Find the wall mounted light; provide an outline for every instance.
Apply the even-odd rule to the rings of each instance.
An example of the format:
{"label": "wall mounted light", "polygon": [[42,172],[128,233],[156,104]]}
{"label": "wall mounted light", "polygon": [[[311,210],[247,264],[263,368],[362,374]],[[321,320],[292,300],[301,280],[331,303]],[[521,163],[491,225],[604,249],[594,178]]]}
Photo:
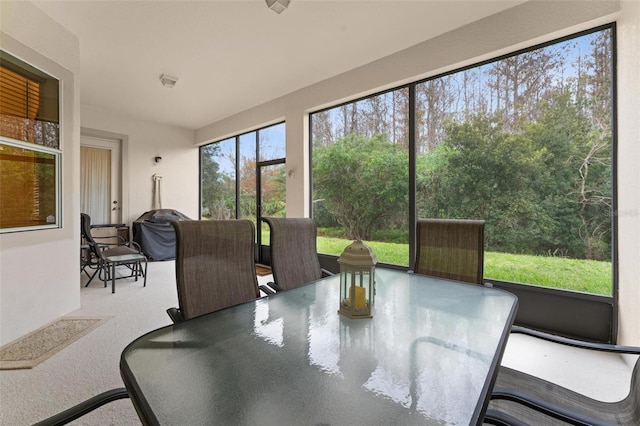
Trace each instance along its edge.
{"label": "wall mounted light", "polygon": [[288,6],[290,2],[290,0],[266,0],[266,2],[269,8],[278,14],[279,14],[285,10]]}
{"label": "wall mounted light", "polygon": [[156,163],[160,163],[160,162],[162,159],[162,157],[158,156],[154,157],[155,164]]}

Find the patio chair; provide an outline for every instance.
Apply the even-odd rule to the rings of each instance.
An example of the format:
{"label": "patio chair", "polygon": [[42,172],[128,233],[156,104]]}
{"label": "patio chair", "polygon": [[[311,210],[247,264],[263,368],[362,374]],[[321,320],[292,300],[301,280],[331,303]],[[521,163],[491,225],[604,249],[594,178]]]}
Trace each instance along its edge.
{"label": "patio chair", "polygon": [[433,219],[418,219],[417,224],[417,249],[414,272],[420,274],[478,284],[483,284],[484,242],[484,227],[485,221],[479,220]]}
{"label": "patio chair", "polygon": [[[85,286],[87,288],[92,281],[97,275],[99,280],[103,281],[105,288],[109,280],[134,277],[136,281],[141,275],[144,279],[144,286],[146,286],[146,277],[147,261],[138,244],[132,241],[128,241],[119,236],[109,237],[117,239],[117,243],[104,243],[98,242],[91,232],[91,220],[89,215],[81,212],[81,235],[89,252],[89,255],[82,266],[82,271],[86,268],[95,269]],[[123,266],[127,268],[128,275],[117,277],[115,275],[115,266]],[[145,266],[143,271],[142,265],[143,261]],[[111,292],[115,292],[114,285]]]}
{"label": "patio chair", "polygon": [[[640,425],[640,357],[636,360],[632,373],[630,390],[626,398],[617,402],[605,402],[593,399],[558,385],[516,370],[505,367],[500,368],[485,418],[486,423],[502,425],[509,424],[562,425],[568,424],[581,425]],[[525,328],[514,326],[511,332],[526,334],[556,343],[590,350],[603,351],[624,354],[640,355],[640,347],[621,346],[586,342],[557,336]],[[596,364],[592,368],[599,368]],[[589,375],[588,370],[583,373]]]}
{"label": "patio chair", "polygon": [[310,218],[263,218],[262,220],[269,225],[270,231],[271,264],[274,281],[259,287],[262,291],[268,294],[297,287],[304,283],[308,283],[333,274],[321,268],[318,258],[316,246],[317,230],[315,222]]}
{"label": "patio chair", "polygon": [[259,293],[254,260],[255,232],[253,223],[248,220],[212,220],[210,221],[175,221],[171,223],[176,232],[176,278],[179,308],[170,308],[166,311],[174,323],[235,305],[253,300],[259,297]]}

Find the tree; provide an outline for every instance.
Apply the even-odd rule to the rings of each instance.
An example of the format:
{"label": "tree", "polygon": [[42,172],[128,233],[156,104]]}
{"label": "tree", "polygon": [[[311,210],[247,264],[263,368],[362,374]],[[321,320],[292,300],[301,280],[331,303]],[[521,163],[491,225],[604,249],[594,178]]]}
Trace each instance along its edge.
{"label": "tree", "polygon": [[[483,219],[487,221],[487,246],[493,250],[517,253],[536,245],[537,230],[545,228],[545,216],[541,214],[536,194],[530,183],[536,176],[542,165],[541,159],[542,151],[533,149],[531,142],[521,134],[504,132],[498,119],[474,115],[462,124],[451,122],[446,126],[446,135],[443,142],[445,155],[441,155],[440,166],[430,174],[437,175],[439,188],[433,196],[437,197],[437,217],[468,219]],[[425,180],[425,170],[417,171]],[[429,188],[422,183],[421,188]]]}
{"label": "tree", "polygon": [[531,184],[538,196],[538,202],[544,213],[548,218],[547,226],[542,233],[545,241],[540,244],[540,253],[558,254],[580,258],[584,257],[584,246],[579,235],[580,222],[579,217],[579,206],[575,195],[571,195],[577,187],[577,181],[580,155],[578,149],[580,142],[587,136],[588,124],[581,115],[572,100],[572,94],[569,87],[565,87],[564,92],[557,94],[548,102],[544,102],[540,104],[541,116],[539,120],[525,125],[523,131],[537,149],[542,151],[542,166]]}
{"label": "tree", "polygon": [[255,217],[256,213],[256,165],[255,156],[253,157],[241,156],[240,160],[239,179],[240,196],[239,217],[246,218]]}
{"label": "tree", "polygon": [[423,83],[416,85],[416,122],[418,123],[416,131],[416,149],[418,153],[428,152],[441,143],[443,136],[443,129],[442,125],[451,113],[451,109],[454,98],[453,93],[449,86],[453,80],[448,75],[440,78],[427,81]]}
{"label": "tree", "polygon": [[540,101],[548,97],[553,88],[554,71],[559,65],[561,58],[559,53],[548,49],[541,48],[502,59],[492,64],[488,73],[493,78],[488,83],[488,87],[492,90],[497,102],[494,110],[503,112],[502,121],[504,129],[511,129],[516,127],[522,115],[528,119],[535,119],[539,111],[537,106]]}
{"label": "tree", "polygon": [[235,178],[222,172],[216,158],[221,158],[221,150],[219,144],[210,144],[202,149],[201,156],[201,207],[203,216],[218,219],[227,219],[235,217]]}
{"label": "tree", "polygon": [[409,149],[409,96],[409,91],[407,87],[402,89],[391,91],[391,102],[392,106],[391,119],[391,140],[400,147],[405,150]]}
{"label": "tree", "polygon": [[323,205],[343,228],[350,239],[370,240],[372,231],[398,217],[406,215],[408,195],[408,153],[380,136],[369,138],[352,135],[338,140],[335,144],[318,148],[314,150],[313,169],[315,200]]}
{"label": "tree", "polygon": [[333,142],[331,115],[329,111],[322,111],[322,112],[313,113],[311,122],[312,142],[314,147],[323,146],[327,145]]}
{"label": "tree", "polygon": [[280,216],[284,217],[286,204],[286,170],[283,164],[270,166],[261,168],[261,214],[264,216]]}

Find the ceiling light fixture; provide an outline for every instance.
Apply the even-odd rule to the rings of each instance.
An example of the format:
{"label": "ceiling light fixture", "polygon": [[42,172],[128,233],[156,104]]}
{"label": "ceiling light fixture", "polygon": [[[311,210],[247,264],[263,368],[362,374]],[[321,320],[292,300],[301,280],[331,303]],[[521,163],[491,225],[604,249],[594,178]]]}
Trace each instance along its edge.
{"label": "ceiling light fixture", "polygon": [[160,80],[163,86],[169,88],[173,88],[178,80],[178,78],[177,77],[173,77],[165,74],[160,75]]}
{"label": "ceiling light fixture", "polygon": [[269,8],[278,14],[279,14],[285,10],[288,6],[290,2],[290,0],[266,0],[266,2]]}

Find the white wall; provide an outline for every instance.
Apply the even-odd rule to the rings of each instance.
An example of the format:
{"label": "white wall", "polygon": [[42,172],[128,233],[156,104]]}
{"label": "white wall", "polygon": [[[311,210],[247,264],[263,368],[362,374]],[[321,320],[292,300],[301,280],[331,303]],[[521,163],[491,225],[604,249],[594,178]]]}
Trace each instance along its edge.
{"label": "white wall", "polygon": [[[1,48],[62,80],[63,96],[61,147],[62,153],[63,208],[63,229],[25,232],[0,235],[0,345],[7,343],[80,307],[79,246],[80,242],[79,223],[79,161],[80,131],[87,134],[118,137],[123,140],[123,174],[126,181],[123,185],[127,208],[123,221],[129,224],[152,206],[152,174],[162,175],[162,195],[163,207],[176,209],[193,218],[199,218],[198,150],[194,143],[194,134],[192,130],[144,122],[91,108],[80,108],[77,79],[79,68],[79,40],[29,2],[1,1]],[[164,159],[158,165],[152,160],[157,155]]]}
{"label": "white wall", "polygon": [[287,179],[287,215],[291,217],[308,215],[308,113],[326,106],[474,63],[610,22],[618,21],[619,106],[618,169],[619,205],[620,299],[620,342],[640,345],[640,193],[639,189],[640,175],[639,115],[640,83],[639,3],[632,1],[536,1],[526,3],[356,69],[196,130],[196,144],[218,140],[283,119],[287,126],[287,169],[295,169],[295,176]]}
{"label": "white wall", "polygon": [[0,48],[61,80],[62,91],[61,130],[63,209],[62,229],[31,231],[0,235],[0,344],[4,344],[80,307],[79,263],[78,248],[80,243],[79,226],[79,110],[79,98],[77,79],[79,67],[79,42],[77,38],[30,3],[2,1],[0,5]]}
{"label": "white wall", "polygon": [[[122,172],[123,176],[123,221],[129,225],[143,213],[152,209],[153,174],[162,176],[161,189],[162,207],[177,210],[194,219],[199,219],[199,190],[198,149],[194,144],[194,134],[192,130],[136,120],[125,116],[88,107],[82,106],[81,111],[82,135],[104,135],[108,133],[115,137],[121,136],[124,140]],[[156,156],[163,157],[158,164],[153,160]]]}
{"label": "white wall", "polygon": [[624,1],[622,5],[622,11],[619,15],[617,27],[618,47],[618,122],[619,129],[618,142],[618,196],[619,298],[619,343],[640,346],[640,166],[640,6],[640,1]]}

